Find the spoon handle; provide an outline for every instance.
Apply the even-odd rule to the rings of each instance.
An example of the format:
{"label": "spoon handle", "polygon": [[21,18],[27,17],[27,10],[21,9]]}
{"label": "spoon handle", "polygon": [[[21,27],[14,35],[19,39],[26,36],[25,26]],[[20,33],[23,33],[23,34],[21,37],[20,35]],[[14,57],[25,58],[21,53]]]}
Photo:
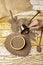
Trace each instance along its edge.
{"label": "spoon handle", "polygon": [[32,21],[40,12],[38,9],[37,12],[32,18],[30,21],[31,22],[27,24],[29,25],[33,22]]}
{"label": "spoon handle", "polygon": [[12,21],[13,19],[13,15],[11,10],[9,11],[10,13]]}
{"label": "spoon handle", "polygon": [[42,34],[43,32],[41,30],[41,32],[39,43],[39,47],[41,44]]}

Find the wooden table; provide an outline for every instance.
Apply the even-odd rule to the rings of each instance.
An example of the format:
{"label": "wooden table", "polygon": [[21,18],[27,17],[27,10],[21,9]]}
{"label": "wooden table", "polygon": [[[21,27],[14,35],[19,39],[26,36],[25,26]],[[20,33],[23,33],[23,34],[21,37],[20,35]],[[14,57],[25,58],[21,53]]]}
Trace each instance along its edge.
{"label": "wooden table", "polygon": [[[5,39],[6,40],[7,35],[8,35],[12,32],[10,23],[8,21],[8,16],[7,18],[1,19],[0,20],[0,65],[43,65],[43,36],[42,39],[41,45],[42,49],[42,52],[40,53],[37,52],[36,48],[38,44],[39,40],[39,37],[38,40],[34,41],[36,42],[31,41],[32,43],[31,42],[32,47],[30,52],[28,56],[24,57],[20,57],[13,55],[10,53],[8,51],[5,47],[4,44]],[[43,17],[38,16],[38,17],[35,18],[38,19],[36,18],[41,19],[42,21]],[[31,16],[26,16],[28,19],[29,18],[33,17]],[[20,17],[22,17],[26,17],[24,16],[23,16]],[[40,36],[40,31],[39,34]],[[20,16],[18,16],[19,18]]]}

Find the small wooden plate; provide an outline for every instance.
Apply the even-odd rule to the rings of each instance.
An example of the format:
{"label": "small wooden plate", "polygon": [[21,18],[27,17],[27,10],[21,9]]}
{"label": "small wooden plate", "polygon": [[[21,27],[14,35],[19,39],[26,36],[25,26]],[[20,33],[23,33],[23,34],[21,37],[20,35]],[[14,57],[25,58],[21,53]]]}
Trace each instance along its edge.
{"label": "small wooden plate", "polygon": [[11,47],[15,50],[21,50],[25,45],[25,39],[21,36],[16,36],[12,38],[10,42]]}

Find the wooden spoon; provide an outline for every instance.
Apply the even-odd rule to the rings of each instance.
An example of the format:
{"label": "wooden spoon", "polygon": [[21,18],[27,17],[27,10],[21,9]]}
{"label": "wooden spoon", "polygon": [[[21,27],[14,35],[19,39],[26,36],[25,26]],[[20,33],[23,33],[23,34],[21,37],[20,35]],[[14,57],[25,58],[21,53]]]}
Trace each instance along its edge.
{"label": "wooden spoon", "polygon": [[41,37],[40,35],[39,45],[37,47],[37,51],[40,52],[41,52],[41,44],[42,34],[43,32],[41,30]]}

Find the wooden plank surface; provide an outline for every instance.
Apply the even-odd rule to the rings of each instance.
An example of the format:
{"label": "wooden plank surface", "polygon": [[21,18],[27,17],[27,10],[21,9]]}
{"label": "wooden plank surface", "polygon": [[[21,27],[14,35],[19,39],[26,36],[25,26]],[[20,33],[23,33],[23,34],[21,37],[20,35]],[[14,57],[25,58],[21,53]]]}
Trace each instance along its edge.
{"label": "wooden plank surface", "polygon": [[[41,45],[42,51],[41,53],[38,53],[36,48],[39,42],[39,37],[38,40],[34,41],[35,42],[31,41],[32,43],[31,42],[32,47],[30,52],[28,56],[24,57],[20,57],[13,55],[9,52],[8,51],[5,47],[4,44],[5,39],[6,41],[6,36],[10,34],[11,32],[11,25],[6,21],[9,19],[4,19],[6,20],[2,19],[1,21],[0,19],[0,65],[43,65],[43,36],[42,39]],[[40,33],[39,32],[39,34],[40,34]]]}

